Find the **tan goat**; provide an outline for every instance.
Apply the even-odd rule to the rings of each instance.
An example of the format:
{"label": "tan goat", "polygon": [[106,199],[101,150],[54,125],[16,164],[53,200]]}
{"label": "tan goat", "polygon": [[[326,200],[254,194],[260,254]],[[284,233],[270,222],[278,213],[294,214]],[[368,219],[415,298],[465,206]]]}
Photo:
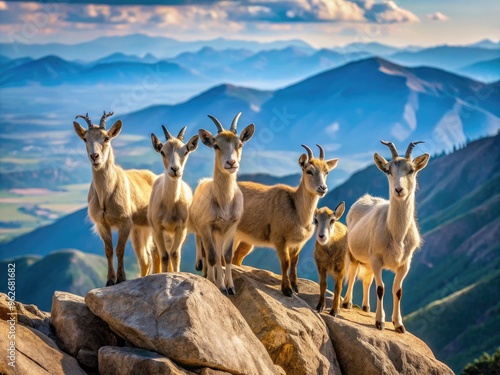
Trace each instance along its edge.
{"label": "tan goat", "polygon": [[294,291],[298,293],[297,276],[297,266],[300,252],[304,244],[313,235],[313,227],[312,223],[314,211],[317,205],[319,198],[325,196],[327,192],[326,177],[329,171],[336,167],[339,159],[324,160],[325,153],[322,147],[318,145],[320,152],[319,158],[314,158],[310,148],[302,144],[308,154],[302,154],[299,159],[299,164],[302,169],[302,176],[299,186],[294,188],[286,185],[267,186],[252,182],[242,182],[238,184],[244,196],[244,207],[243,216],[238,226],[234,241],[234,250],[233,264],[240,265],[244,258],[253,249],[253,245],[264,247],[271,247],[276,249],[281,263],[282,277],[281,287],[284,294],[291,297]]}
{"label": "tan goat", "polygon": [[[102,115],[99,126],[92,123],[88,115],[79,115],[75,117],[84,119],[88,125],[87,130],[75,121],[73,123],[75,131],[80,138],[85,142],[89,160],[92,167],[92,181],[89,189],[88,200],[88,214],[94,224],[94,228],[103,241],[108,265],[107,286],[126,280],[124,265],[124,255],[126,243],[130,234],[133,247],[138,260],[141,276],[145,276],[149,271],[151,265],[149,250],[151,235],[151,229],[148,224],[147,215],[147,209],[152,186],[157,176],[149,171],[145,170],[124,170],[119,166],[115,164],[113,151],[111,145],[111,140],[119,134],[122,128],[122,120],[116,121],[108,131],[105,127],[107,117],[112,116],[113,112]],[[118,263],[117,273],[115,274],[113,259],[112,229],[118,229],[118,242],[116,248]]]}
{"label": "tan goat", "polygon": [[192,192],[187,183],[182,180],[183,171],[190,152],[196,150],[198,143],[198,135],[193,136],[186,144],[183,143],[186,126],[181,130],[177,137],[173,137],[164,126],[162,126],[166,141],[163,145],[152,132],[151,137],[153,148],[160,154],[166,171],[154,183],[148,210],[148,220],[153,229],[153,234],[156,246],[153,252],[153,272],[180,272],[181,248],[186,238],[189,210],[192,200]]}
{"label": "tan goat", "polygon": [[338,313],[340,308],[340,297],[342,289],[342,284],[346,267],[346,254],[348,253],[347,232],[347,227],[338,221],[342,216],[345,210],[345,203],[341,202],[334,211],[326,207],[316,210],[314,217],[314,223],[317,227],[314,257],[316,264],[320,281],[320,297],[316,309],[320,312],[325,308],[325,294],[327,286],[327,277],[329,273],[335,281],[333,304],[329,314],[335,317]]}
{"label": "tan goat", "polygon": [[[216,118],[209,116],[216,125],[218,132],[215,138],[208,130],[200,129],[199,134],[202,143],[215,150],[215,161],[213,179],[205,179],[200,182],[194,193],[193,200],[190,211],[190,226],[197,236],[197,252],[203,251],[201,246],[206,253],[208,262],[207,277],[213,282],[225,293],[235,294],[235,290],[231,272],[231,263],[233,252],[233,240],[237,225],[243,213],[243,197],[236,181],[236,177],[242,154],[242,147],[254,134],[254,125],[250,124],[237,137],[237,124],[241,113],[237,113],[228,132]],[[222,267],[222,257],[225,261],[226,266],[224,279]]]}

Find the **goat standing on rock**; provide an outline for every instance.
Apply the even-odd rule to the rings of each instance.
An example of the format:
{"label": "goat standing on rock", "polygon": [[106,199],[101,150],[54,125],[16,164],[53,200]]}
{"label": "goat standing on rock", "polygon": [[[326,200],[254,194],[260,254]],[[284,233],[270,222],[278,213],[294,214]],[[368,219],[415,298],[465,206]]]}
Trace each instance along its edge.
{"label": "goat standing on rock", "polygon": [[[236,228],[243,214],[243,196],[236,182],[236,177],[242,154],[242,146],[254,135],[254,125],[250,124],[237,136],[237,124],[241,113],[238,113],[234,119],[229,130],[225,130],[220,122],[213,116],[209,116],[219,130],[215,138],[208,130],[200,129],[199,134],[202,143],[215,150],[215,161],[213,179],[202,179],[195,191],[189,215],[190,228],[195,232],[198,258],[201,259],[201,254],[205,254],[208,279],[215,283],[223,293],[235,294],[235,290],[231,272],[231,263],[233,255],[233,241]],[[226,263],[225,276],[223,276],[222,257]]]}
{"label": "goat standing on rock", "polygon": [[252,250],[254,245],[275,248],[280,259],[282,274],[281,290],[285,296],[292,297],[294,291],[298,293],[297,266],[300,252],[303,246],[313,234],[312,220],[319,199],[327,194],[326,175],[338,164],[338,159],[325,160],[325,153],[323,148],[318,145],[320,152],[319,158],[314,157],[312,151],[309,147],[302,145],[306,150],[308,154],[302,154],[299,159],[299,164],[302,170],[302,177],[298,187],[292,187],[284,185],[267,186],[252,182],[242,182],[238,184],[243,194],[244,200],[244,211],[235,236],[235,250],[233,263],[240,266],[244,258]]}
{"label": "goat standing on rock", "polygon": [[327,277],[329,273],[335,279],[334,297],[333,304],[329,314],[335,317],[338,313],[340,308],[340,296],[342,289],[342,284],[344,277],[346,265],[346,255],[348,251],[347,234],[347,227],[338,221],[342,216],[345,210],[345,203],[341,202],[334,211],[325,206],[316,210],[314,217],[314,223],[317,227],[316,240],[314,256],[320,280],[320,298],[316,308],[318,312],[321,312],[325,306],[325,294],[327,286]]}
{"label": "goat standing on rock", "polygon": [[173,137],[163,125],[162,127],[166,140],[163,145],[155,135],[151,134],[152,145],[156,152],[161,154],[165,170],[164,174],[157,179],[153,186],[148,211],[148,219],[152,227],[156,248],[153,252],[153,272],[180,272],[181,248],[186,238],[189,209],[192,201],[192,192],[187,183],[182,180],[185,165],[190,153],[196,150],[198,143],[198,135],[193,136],[186,144],[183,143],[186,126],[181,130],[177,137]]}
{"label": "goat standing on rock", "polygon": [[378,154],[374,153],[374,160],[377,167],[388,176],[390,200],[373,197],[367,194],[354,203],[347,216],[347,225],[349,229],[348,241],[350,254],[349,281],[343,307],[352,307],[352,296],[353,286],[359,266],[364,267],[363,277],[363,310],[369,311],[369,291],[374,275],[376,280],[377,292],[376,327],[381,330],[385,328],[385,313],[383,307],[383,298],[385,287],[382,278],[382,269],[389,269],[396,273],[393,285],[393,312],[392,319],[396,332],[405,333],[400,308],[400,301],[402,297],[402,283],[409,270],[413,252],[421,246],[421,238],[416,220],[415,203],[415,193],[417,185],[417,173],[427,166],[430,155],[426,154],[421,155],[412,160],[411,155],[413,149],[419,142],[413,142],[409,144],[404,158],[399,156],[393,143],[380,141],[390,149],[393,159],[389,162]]}
{"label": "goat standing on rock", "polygon": [[[103,241],[108,265],[107,286],[116,284],[126,280],[124,265],[124,255],[126,243],[131,233],[133,248],[138,260],[141,276],[148,274],[150,269],[151,263],[149,246],[151,246],[151,231],[147,218],[147,210],[152,186],[157,176],[148,170],[124,170],[114,162],[114,156],[110,141],[120,133],[122,126],[122,120],[116,121],[108,131],[105,127],[107,117],[112,116],[114,112],[104,113],[98,126],[92,123],[88,115],[79,115],[75,118],[82,118],[88,123],[88,131],[75,121],[73,123],[75,131],[80,138],[85,142],[89,160],[92,166],[92,180],[88,195],[88,213],[91,220],[95,224],[94,228]],[[113,259],[112,229],[118,229],[118,242],[116,248],[116,253],[118,260],[118,269],[115,275]]]}

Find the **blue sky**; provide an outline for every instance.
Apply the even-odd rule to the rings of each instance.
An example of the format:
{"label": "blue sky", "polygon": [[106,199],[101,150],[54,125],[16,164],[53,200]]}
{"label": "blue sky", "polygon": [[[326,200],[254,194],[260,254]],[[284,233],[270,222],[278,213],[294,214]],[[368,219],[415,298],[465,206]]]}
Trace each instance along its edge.
{"label": "blue sky", "polygon": [[218,37],[250,39],[264,41],[283,39],[300,38],[317,47],[327,47],[357,42],[370,42],[375,41],[399,46],[410,45],[464,44],[487,38],[498,40],[500,36],[500,0],[467,1],[463,0],[409,0],[393,1],[371,0],[260,0],[220,1],[201,0],[139,1],[110,1],[96,0],[93,5],[85,0],[62,2],[47,2],[0,1],[0,40],[4,42],[14,38],[29,43],[60,42],[75,43],[106,35],[124,35],[134,33],[171,37],[182,40],[210,39]]}

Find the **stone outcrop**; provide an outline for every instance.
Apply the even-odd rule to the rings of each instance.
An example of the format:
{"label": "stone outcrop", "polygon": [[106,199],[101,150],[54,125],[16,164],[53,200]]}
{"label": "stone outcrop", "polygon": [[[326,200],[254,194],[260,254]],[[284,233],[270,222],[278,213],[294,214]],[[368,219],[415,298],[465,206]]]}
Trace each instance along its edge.
{"label": "stone outcrop", "polygon": [[[280,276],[270,272],[246,267],[234,267],[234,277],[237,295],[226,297],[210,282],[199,276],[186,273],[173,273],[153,275],[108,287],[93,290],[84,298],[57,291],[53,299],[52,316],[32,306],[17,304],[16,347],[16,367],[13,371],[0,360],[0,374],[85,374],[78,362],[91,374],[116,374],[118,368],[121,375],[156,374],[189,374],[212,375],[245,374],[337,374],[369,375],[382,374],[454,374],[447,366],[437,360],[426,344],[410,333],[398,334],[389,322],[383,332],[374,328],[374,313],[366,313],[357,308],[349,310],[344,309],[334,318],[324,312],[318,314],[314,309],[318,301],[319,285],[309,280],[299,280],[300,296],[286,297],[280,292]],[[0,295],[0,346],[8,348],[9,313],[7,297]],[[331,294],[327,292],[327,308],[331,307]],[[42,332],[57,336],[55,342]],[[49,316],[54,329],[49,324]]]}

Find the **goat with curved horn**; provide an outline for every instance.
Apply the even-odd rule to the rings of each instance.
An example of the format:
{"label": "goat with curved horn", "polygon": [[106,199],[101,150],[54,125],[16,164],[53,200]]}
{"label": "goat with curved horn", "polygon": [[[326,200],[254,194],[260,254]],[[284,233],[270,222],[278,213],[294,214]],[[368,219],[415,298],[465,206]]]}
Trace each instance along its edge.
{"label": "goat with curved horn", "polygon": [[413,148],[418,144],[422,143],[426,143],[423,141],[418,141],[414,142],[410,142],[410,144],[409,144],[405,154],[405,158],[409,160],[411,159],[411,156]]}
{"label": "goat with curved horn", "polygon": [[324,160],[325,156],[325,151],[323,147],[321,145],[317,144],[316,145],[319,149],[319,158],[320,160]]}
{"label": "goat with curved horn", "polygon": [[85,116],[83,115],[77,115],[75,118],[75,119],[80,118],[84,119],[87,122],[89,129],[92,128],[92,122],[88,116],[88,112]]}
{"label": "goat with curved horn", "polygon": [[301,146],[307,151],[308,158],[309,160],[313,158],[313,153],[311,149],[306,145],[302,144]]}
{"label": "goat with curved horn", "polygon": [[389,142],[381,140],[380,142],[385,145],[390,149],[391,153],[393,159],[399,157],[398,152],[395,146],[392,142]]}
{"label": "goat with curved horn", "polygon": [[99,126],[101,129],[105,129],[106,123],[106,119],[114,114],[114,112],[112,112],[106,113],[104,110],[103,112],[103,116],[101,118]]}
{"label": "goat with curved horn", "polygon": [[179,132],[177,137],[180,141],[184,141],[184,137],[187,127],[188,126],[184,126]]}
{"label": "goat with curved horn", "polygon": [[238,121],[242,113],[240,111],[235,117],[233,120],[231,125],[230,130],[231,131],[236,134],[237,132],[237,127]]}
{"label": "goat with curved horn", "polygon": [[224,129],[222,125],[219,120],[214,117],[215,116],[209,115],[207,116],[213,121],[217,128],[219,133],[224,131]]}
{"label": "goat with curved horn", "polygon": [[162,127],[166,140],[167,141],[171,139],[172,138],[173,138],[172,136],[164,125],[162,125]]}

